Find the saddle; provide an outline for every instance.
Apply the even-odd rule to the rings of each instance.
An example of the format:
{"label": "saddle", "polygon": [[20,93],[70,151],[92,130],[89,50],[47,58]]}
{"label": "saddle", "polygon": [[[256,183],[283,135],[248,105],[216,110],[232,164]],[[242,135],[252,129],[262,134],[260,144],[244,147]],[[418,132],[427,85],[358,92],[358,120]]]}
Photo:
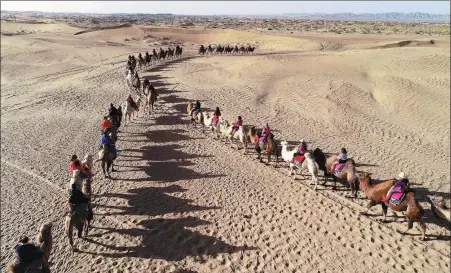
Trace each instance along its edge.
{"label": "saddle", "polygon": [[389,200],[389,203],[393,205],[397,205],[401,204],[404,200],[406,196],[406,192],[399,186],[400,187],[396,187],[393,189],[394,191],[391,196]]}
{"label": "saddle", "polygon": [[258,139],[258,143],[261,148],[264,146],[265,141],[265,137],[259,137]]}
{"label": "saddle", "polygon": [[334,174],[336,174],[340,173],[343,169],[345,165],[345,163],[338,163],[335,167],[333,171]]}
{"label": "saddle", "polygon": [[193,110],[192,113],[192,118],[195,119],[196,119],[197,116],[199,112],[199,110]]}
{"label": "saddle", "polygon": [[305,159],[305,156],[297,155],[299,156],[295,156],[291,162],[291,163],[295,163],[293,164],[298,168],[300,168]]}

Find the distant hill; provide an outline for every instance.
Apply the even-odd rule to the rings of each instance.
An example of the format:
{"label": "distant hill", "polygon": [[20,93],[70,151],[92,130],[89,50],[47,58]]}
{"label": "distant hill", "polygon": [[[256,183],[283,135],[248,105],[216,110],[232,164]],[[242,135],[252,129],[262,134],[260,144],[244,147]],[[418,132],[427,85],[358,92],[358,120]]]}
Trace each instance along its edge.
{"label": "distant hill", "polygon": [[358,14],[350,13],[333,13],[335,14],[317,13],[313,14],[307,13],[289,13],[282,15],[288,17],[296,17],[321,19],[330,20],[354,20],[389,21],[420,21],[443,22],[450,22],[450,14],[432,14],[419,12],[403,13],[393,12],[388,13],[362,13]]}

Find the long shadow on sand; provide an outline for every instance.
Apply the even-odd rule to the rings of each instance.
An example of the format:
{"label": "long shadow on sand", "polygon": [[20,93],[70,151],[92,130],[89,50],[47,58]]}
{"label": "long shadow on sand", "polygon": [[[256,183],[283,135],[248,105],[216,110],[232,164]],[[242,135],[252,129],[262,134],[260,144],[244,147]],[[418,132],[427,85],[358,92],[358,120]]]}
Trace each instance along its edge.
{"label": "long shadow on sand", "polygon": [[[205,235],[187,228],[197,227],[203,225],[208,225],[212,223],[195,217],[187,216],[187,217],[175,219],[168,219],[160,218],[143,220],[138,223],[140,228],[121,229],[109,228],[98,228],[106,231],[101,236],[111,233],[117,233],[134,237],[139,238],[142,244],[135,246],[120,246],[102,243],[94,239],[96,235],[86,238],[86,241],[103,246],[108,250],[120,251],[122,253],[90,253],[111,257],[124,257],[157,258],[173,261],[178,261],[183,259],[188,256],[198,257],[201,261],[205,259],[204,255],[210,255],[215,256],[220,253],[232,253],[240,251],[256,249],[255,248],[246,246],[234,246],[226,243],[212,236]],[[169,213],[185,213],[196,211],[218,209],[218,207],[204,207],[191,204],[194,201],[172,196],[168,194],[182,192],[186,190],[176,185],[165,187],[148,187],[129,190],[127,194],[106,194],[102,196],[110,198],[119,198],[127,200],[128,207],[97,205],[109,209],[122,210],[119,212],[107,213],[103,215],[143,215],[152,217]],[[80,251],[85,253],[89,252]]]}

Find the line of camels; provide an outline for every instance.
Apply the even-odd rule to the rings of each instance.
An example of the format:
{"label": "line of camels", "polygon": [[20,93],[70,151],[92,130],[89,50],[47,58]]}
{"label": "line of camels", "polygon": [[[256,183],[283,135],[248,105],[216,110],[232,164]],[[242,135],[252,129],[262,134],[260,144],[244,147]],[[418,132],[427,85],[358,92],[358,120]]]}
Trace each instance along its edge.
{"label": "line of camels", "polygon": [[135,71],[138,65],[138,69],[142,69],[154,64],[170,60],[181,57],[183,52],[183,48],[178,45],[173,49],[169,47],[165,50],[160,47],[159,51],[153,49],[150,55],[148,51],[144,53],[144,57],[140,52],[137,58],[134,57],[134,55],[129,55],[129,60],[131,61],[131,65],[134,71]]}
{"label": "line of camels", "polygon": [[[304,170],[306,169],[311,177],[310,185],[315,184],[314,190],[316,190],[319,179],[319,174],[322,173],[324,186],[330,178],[334,183],[333,190],[336,190],[336,183],[339,182],[351,190],[351,197],[357,198],[359,188],[369,200],[365,211],[360,214],[367,215],[368,211],[374,206],[381,205],[384,218],[382,222],[386,222],[387,211],[389,207],[393,212],[402,212],[408,220],[407,229],[404,233],[411,229],[415,221],[419,222],[422,235],[420,240],[425,240],[426,232],[426,225],[424,219],[424,210],[415,197],[415,191],[409,187],[406,193],[404,199],[398,204],[385,203],[382,201],[398,179],[390,179],[379,183],[375,183],[368,172],[357,172],[355,162],[352,158],[348,158],[346,162],[338,172],[331,171],[334,162],[336,162],[337,154],[327,158],[320,148],[310,149],[304,155],[304,159],[301,163],[293,160],[296,153],[299,151],[297,146],[292,151],[288,150],[288,141],[281,141],[281,152],[271,132],[265,137],[257,130],[255,126],[241,126],[232,134],[233,126],[227,120],[220,116],[216,123],[212,123],[214,112],[210,113],[202,111],[193,111],[193,103],[189,102],[187,106],[187,114],[190,121],[189,125],[196,129],[196,125],[201,125],[203,133],[207,127],[213,134],[213,138],[224,139],[226,144],[230,142],[231,147],[235,143],[238,151],[241,145],[243,149],[243,154],[247,154],[248,144],[253,146],[257,155],[257,159],[262,162],[262,153],[266,153],[267,157],[266,165],[270,164],[272,155],[276,157],[275,162],[276,168],[280,155],[289,168],[289,175],[293,175],[293,179],[296,179],[297,171],[305,178]],[[451,216],[451,210],[446,205],[443,199],[436,204],[428,197],[427,198],[429,203],[435,216],[450,222]]]}
{"label": "line of camels", "polygon": [[217,45],[216,47],[212,47],[211,44],[207,46],[209,47],[204,47],[204,45],[201,45],[198,51],[199,56],[200,55],[211,54],[252,54],[256,48],[249,45],[246,47],[242,45],[242,46],[235,45],[234,47],[227,45],[228,46]]}
{"label": "line of camels", "polygon": [[[315,184],[315,191],[321,174],[324,178],[323,185],[331,178],[334,183],[334,191],[336,187],[336,181],[350,188],[353,197],[357,197],[358,188],[362,191],[369,200],[366,211],[360,214],[366,215],[373,206],[381,205],[385,222],[388,208],[396,212],[405,211],[408,222],[406,231],[412,228],[414,221],[419,221],[422,233],[421,240],[425,240],[426,232],[426,225],[424,221],[424,210],[415,197],[415,191],[410,188],[401,204],[396,205],[383,203],[382,201],[397,179],[390,179],[376,184],[372,182],[370,173],[362,172],[357,176],[356,164],[352,157],[348,159],[339,173],[330,172],[331,167],[337,156],[326,157],[320,148],[309,150],[304,155],[305,159],[300,165],[292,160],[298,148],[288,151],[288,141],[281,141],[282,150],[280,151],[272,133],[263,138],[255,126],[241,126],[232,134],[233,127],[221,115],[216,123],[212,124],[213,114],[202,111],[192,111],[193,103],[188,103],[187,108],[188,126],[195,128],[200,124],[204,133],[207,127],[213,134],[213,138],[225,139],[225,144],[229,141],[231,146],[235,143],[238,150],[242,146],[246,155],[249,143],[252,145],[257,153],[259,161],[263,163],[262,154],[266,152],[267,158],[266,165],[270,164],[272,155],[276,156],[275,167],[277,167],[279,156],[289,165],[289,173],[295,180],[298,170],[305,180],[305,168],[312,177],[310,184]],[[37,235],[35,245],[43,255],[26,265],[15,260],[7,266],[7,271],[16,273],[35,272],[50,273],[49,259],[53,246],[52,230],[53,224],[49,222],[41,226]],[[73,240],[74,230],[76,229],[79,238],[88,235],[90,223],[93,219],[93,214],[91,205],[92,193],[91,181],[82,178],[79,170],[74,170],[71,175],[70,185],[74,183],[81,183],[83,193],[89,197],[88,208],[83,208],[90,211],[91,215],[87,219],[74,212],[65,216],[65,232],[72,250],[76,251]],[[141,94],[135,100],[137,107],[133,107],[126,100],[123,106],[123,116],[108,116],[111,123],[110,137],[113,141],[114,145],[118,139],[117,134],[124,116],[124,127],[126,122],[126,117],[137,116],[141,102]],[[111,178],[109,170],[114,171],[113,163],[115,157],[106,146],[102,146],[98,154],[105,178]],[[427,197],[435,216],[450,221],[450,211],[443,200],[435,204],[431,199]],[[93,156],[87,153],[81,163],[91,176],[93,176]]]}

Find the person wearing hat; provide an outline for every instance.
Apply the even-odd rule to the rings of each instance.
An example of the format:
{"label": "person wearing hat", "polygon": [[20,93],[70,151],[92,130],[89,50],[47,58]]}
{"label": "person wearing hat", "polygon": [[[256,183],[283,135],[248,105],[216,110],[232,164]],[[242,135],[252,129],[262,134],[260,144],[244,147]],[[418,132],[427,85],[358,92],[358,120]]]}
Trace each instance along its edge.
{"label": "person wearing hat", "polygon": [[382,202],[387,203],[390,199],[393,193],[401,193],[405,192],[408,186],[409,182],[407,175],[403,172],[401,172],[398,176],[399,179],[395,182],[395,184],[391,187],[386,196],[382,201]]}
{"label": "person wearing hat", "polygon": [[333,163],[330,172],[333,173],[335,169],[336,165],[344,163],[346,163],[348,158],[347,155],[347,150],[345,148],[341,148],[341,152],[338,155],[335,161]]}
{"label": "person wearing hat", "polygon": [[303,140],[305,139],[301,139],[300,142],[300,143],[298,147],[298,152],[294,153],[293,158],[291,162],[292,163],[294,162],[294,158],[297,156],[303,156],[307,151],[307,145],[305,141]]}

